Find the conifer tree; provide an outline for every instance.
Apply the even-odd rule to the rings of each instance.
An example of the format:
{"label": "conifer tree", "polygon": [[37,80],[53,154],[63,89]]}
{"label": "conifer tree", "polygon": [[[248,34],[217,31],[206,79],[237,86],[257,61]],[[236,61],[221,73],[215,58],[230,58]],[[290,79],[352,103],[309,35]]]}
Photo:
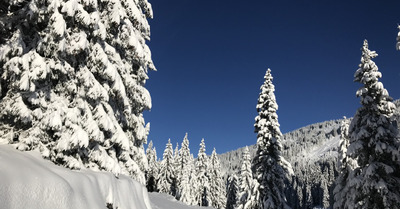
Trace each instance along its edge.
{"label": "conifer tree", "polygon": [[154,142],[150,141],[146,150],[146,155],[148,162],[149,167],[146,173],[146,185],[147,189],[149,192],[153,192],[157,191],[157,178],[159,171],[159,166],[157,160],[157,156],[156,149],[157,148],[153,147],[153,143]]}
{"label": "conifer tree", "polygon": [[253,160],[253,173],[259,184],[258,190],[260,193],[260,199],[258,199],[258,207],[263,209],[272,208],[276,209],[283,208],[289,208],[284,192],[284,181],[288,174],[292,174],[293,172],[290,165],[283,157],[281,153],[282,147],[281,142],[282,134],[279,127],[278,117],[276,112],[278,108],[275,97],[274,91],[275,89],[272,83],[273,78],[270,69],[268,69],[265,76],[265,83],[260,87],[261,91],[256,108],[257,108],[258,114],[255,119],[255,131],[257,134],[257,148],[256,155]]}
{"label": "conifer tree", "polygon": [[309,183],[306,184],[306,188],[305,195],[306,195],[305,202],[305,207],[308,208],[313,208],[313,198],[311,190],[311,184]]}
{"label": "conifer tree", "polygon": [[220,162],[216,152],[215,147],[210,158],[209,168],[210,190],[210,195],[211,205],[213,208],[220,209],[224,209],[226,205],[226,190],[224,182],[222,178]]}
{"label": "conifer tree", "polygon": [[188,134],[186,133],[181,145],[181,149],[179,150],[179,154],[177,160],[177,182],[178,188],[177,195],[177,199],[180,199],[180,197],[182,193],[184,188],[188,186],[187,184],[189,184],[189,179],[185,180],[186,181],[182,183],[183,179],[188,177],[184,175],[190,175],[190,168],[185,168],[192,165],[189,165],[190,157],[190,152],[189,145]]}
{"label": "conifer tree", "polygon": [[174,152],[174,160],[176,165],[175,166],[177,169],[178,167],[179,162],[178,164],[179,161],[179,145],[177,142]]}
{"label": "conifer tree", "polygon": [[[364,85],[358,90],[356,95],[360,98],[362,106],[358,109],[351,123],[349,130],[350,142],[347,152],[350,157],[357,160],[358,167],[354,169],[354,177],[348,180],[351,182],[349,192],[345,196],[353,201],[346,207],[353,208],[400,208],[400,163],[399,144],[397,124],[393,119],[395,107],[387,91],[379,80],[382,75],[378,70],[377,65],[371,60],[377,56],[376,51],[370,51],[368,47],[368,43],[365,39],[362,49],[362,55],[359,67],[354,76],[354,81]],[[350,191],[354,188],[354,192]]]}
{"label": "conifer tree", "polygon": [[194,197],[194,185],[196,185],[195,181],[196,179],[194,165],[194,160],[192,155],[190,155],[186,165],[185,167],[184,165],[184,169],[182,174],[180,183],[179,188],[180,198],[179,200],[189,205],[195,205],[196,203]]}
{"label": "conifer tree", "polygon": [[330,208],[330,204],[329,200],[330,196],[329,195],[329,191],[328,186],[329,188],[328,181],[328,174],[326,170],[323,173],[323,175],[321,180],[322,198],[322,204],[323,208]]}
{"label": "conifer tree", "polygon": [[0,23],[0,110],[0,141],[6,141],[21,150],[39,150],[44,157],[69,168],[77,169],[85,167],[112,172],[116,175],[127,174],[145,185],[144,173],[147,168],[147,160],[145,156],[143,145],[147,140],[150,125],[145,123],[142,112],[151,108],[151,101],[149,93],[144,87],[147,79],[148,70],[155,70],[146,41],[150,36],[150,28],[146,19],[152,17],[151,5],[145,0],[107,0],[101,1],[51,0],[18,1],[6,0],[1,3]]}
{"label": "conifer tree", "polygon": [[205,150],[206,152],[204,139],[201,140],[201,141],[197,159],[196,164],[196,185],[194,185],[195,189],[194,194],[195,201],[197,205],[202,206],[209,206],[211,202],[210,195],[210,187],[208,169],[209,169],[208,162],[208,158],[205,152]]}
{"label": "conifer tree", "polygon": [[227,182],[227,194],[226,209],[235,209],[237,204],[238,200],[239,191],[238,178],[236,174],[232,174],[234,175],[229,176]]}
{"label": "conifer tree", "polygon": [[398,33],[396,40],[396,49],[399,50],[400,50],[400,25],[398,25],[399,32]]}
{"label": "conifer tree", "polygon": [[174,165],[173,152],[172,145],[169,139],[163,154],[163,159],[161,162],[159,174],[158,179],[158,184],[157,184],[159,193],[163,193],[173,195],[175,194],[175,178],[174,173],[175,175],[174,167],[173,163]]}
{"label": "conifer tree", "polygon": [[339,170],[342,170],[346,168],[348,159],[347,153],[347,149],[349,144],[349,130],[350,120],[345,117],[344,118],[341,122],[340,131],[340,144],[338,152],[338,166]]}
{"label": "conifer tree", "polygon": [[258,185],[257,181],[253,178],[251,167],[251,159],[248,147],[246,146],[242,154],[242,164],[240,173],[239,186],[239,190],[237,206],[238,209],[256,209],[258,206],[258,200],[259,194],[257,186]]}
{"label": "conifer tree", "polygon": [[349,194],[355,193],[354,189],[347,191],[352,188],[350,185],[354,183],[350,181],[354,176],[354,170],[357,166],[356,160],[347,155],[347,151],[349,144],[349,130],[350,120],[345,118],[341,121],[341,125],[340,132],[341,130],[340,140],[340,144],[338,154],[338,165],[339,175],[336,180],[336,185],[333,192],[334,196],[334,203],[333,208],[336,209],[346,208],[350,205],[352,201]]}

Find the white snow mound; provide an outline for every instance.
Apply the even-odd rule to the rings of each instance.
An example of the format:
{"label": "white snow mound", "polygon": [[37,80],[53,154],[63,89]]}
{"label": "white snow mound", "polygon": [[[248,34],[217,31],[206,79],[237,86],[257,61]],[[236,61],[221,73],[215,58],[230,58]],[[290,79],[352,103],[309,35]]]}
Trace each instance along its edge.
{"label": "white snow mound", "polygon": [[157,193],[153,192],[155,193],[149,193],[149,197],[151,202],[151,205],[153,209],[215,209],[211,207],[189,206],[182,202],[176,200],[173,196],[165,194],[159,193]]}
{"label": "white snow mound", "polygon": [[98,172],[84,169],[79,171],[72,171],[66,168],[60,167],[47,160],[42,159],[39,153],[34,151],[28,152],[22,152],[15,150],[11,145],[0,145],[0,208],[17,209],[22,209],[26,208],[35,209],[89,209],[106,208],[107,203],[111,203],[113,208],[124,209],[151,209],[147,191],[145,187],[127,176],[121,175],[117,179],[113,174],[105,172]]}

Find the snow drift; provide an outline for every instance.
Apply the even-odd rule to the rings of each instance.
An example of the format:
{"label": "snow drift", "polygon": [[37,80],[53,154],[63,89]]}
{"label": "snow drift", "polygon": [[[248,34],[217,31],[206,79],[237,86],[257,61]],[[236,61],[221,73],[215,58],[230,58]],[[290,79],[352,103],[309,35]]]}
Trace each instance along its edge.
{"label": "snow drift", "polygon": [[33,151],[27,152],[22,152],[15,150],[11,145],[0,145],[0,208],[17,209],[27,208],[34,209],[88,209],[107,208],[107,203],[114,208],[123,209],[151,209],[147,191],[144,186],[127,176],[121,175],[117,178],[112,173],[102,172],[98,172],[85,169],[78,171],[74,171],[61,167],[55,165],[51,162],[43,159],[38,152]]}

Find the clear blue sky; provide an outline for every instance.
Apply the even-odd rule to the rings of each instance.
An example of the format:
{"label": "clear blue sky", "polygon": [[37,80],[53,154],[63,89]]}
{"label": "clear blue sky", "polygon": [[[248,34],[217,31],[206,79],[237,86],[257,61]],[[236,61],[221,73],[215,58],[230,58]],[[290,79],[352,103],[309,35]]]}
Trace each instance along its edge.
{"label": "clear blue sky", "polygon": [[152,57],[158,71],[150,73],[146,86],[152,97],[153,107],[151,111],[145,113],[145,121],[151,123],[151,130],[148,140],[153,140],[160,158],[169,137],[175,147],[177,142],[181,144],[184,135],[188,131],[191,151],[196,158],[201,138],[205,138],[207,153],[210,154],[214,146],[221,153],[257,143],[253,127],[259,90],[267,68],[271,68],[274,79],[275,93],[279,107],[278,113],[282,134],[313,123],[353,116],[359,106],[359,100],[354,94],[361,85],[353,82],[353,75],[360,62],[361,53],[360,49],[365,38],[369,41],[370,49],[376,50],[379,56],[374,59],[383,75],[381,80],[391,96],[396,99],[400,98],[400,51],[395,51],[395,40],[398,32],[397,25],[400,21],[400,0],[378,1],[368,0],[364,1],[290,0],[275,1],[257,0],[242,1],[234,0],[149,0],[153,5],[154,19],[150,21],[151,31],[151,40],[148,44],[152,52]]}

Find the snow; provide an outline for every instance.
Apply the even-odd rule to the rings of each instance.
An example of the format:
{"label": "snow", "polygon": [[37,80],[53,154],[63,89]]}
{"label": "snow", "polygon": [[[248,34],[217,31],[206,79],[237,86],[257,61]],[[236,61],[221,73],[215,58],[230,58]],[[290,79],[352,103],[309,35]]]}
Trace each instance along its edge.
{"label": "snow", "polygon": [[151,207],[154,209],[214,209],[210,207],[209,207],[189,206],[184,203],[181,202],[176,200],[174,197],[166,194],[158,193],[149,193],[149,198],[151,203]]}
{"label": "snow", "polygon": [[148,197],[147,190],[139,183],[126,176],[121,175],[117,179],[112,173],[93,171],[84,169],[79,171],[74,171],[55,165],[49,161],[42,159],[39,152],[34,151],[26,152],[21,152],[16,150],[10,145],[0,145],[0,208],[17,209],[27,208],[34,209],[55,209],[60,208],[64,209],[97,208],[106,208],[106,203],[112,203],[114,208],[151,209],[150,203]]}
{"label": "snow", "polygon": [[307,158],[308,159],[318,160],[319,159],[325,155],[332,155],[336,156],[337,154],[336,150],[340,143],[340,136],[335,136],[326,141],[319,146],[315,147],[314,146],[312,150],[307,150],[303,151],[303,156]]}
{"label": "snow", "polygon": [[156,193],[148,193],[144,186],[127,176],[121,175],[117,178],[111,173],[107,172],[94,171],[86,169],[76,171],[55,165],[52,162],[42,159],[41,154],[36,151],[21,152],[13,148],[12,145],[0,144],[0,208],[15,209],[22,209],[26,208],[35,209],[84,209],[88,208],[95,209],[100,208],[105,209],[107,203],[112,203],[114,208],[125,209],[214,209],[210,207],[189,206],[177,200],[172,196],[166,194]]}

